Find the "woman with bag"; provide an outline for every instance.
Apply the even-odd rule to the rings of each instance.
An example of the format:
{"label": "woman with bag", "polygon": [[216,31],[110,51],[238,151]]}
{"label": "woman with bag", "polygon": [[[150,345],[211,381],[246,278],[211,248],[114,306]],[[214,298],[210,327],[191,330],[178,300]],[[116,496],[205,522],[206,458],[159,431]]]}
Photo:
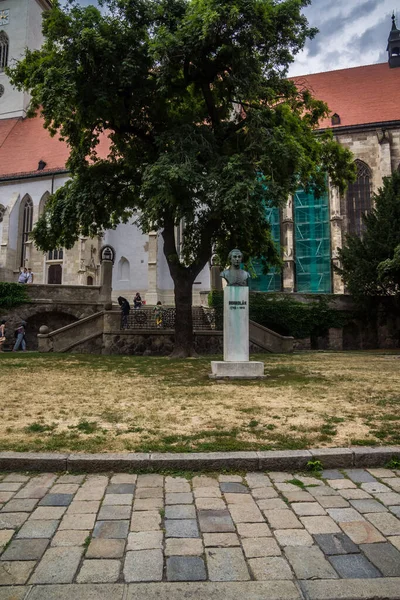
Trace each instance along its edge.
{"label": "woman with bag", "polygon": [[3,346],[6,340],[5,332],[5,328],[6,320],[2,320],[0,326],[0,352],[3,352]]}

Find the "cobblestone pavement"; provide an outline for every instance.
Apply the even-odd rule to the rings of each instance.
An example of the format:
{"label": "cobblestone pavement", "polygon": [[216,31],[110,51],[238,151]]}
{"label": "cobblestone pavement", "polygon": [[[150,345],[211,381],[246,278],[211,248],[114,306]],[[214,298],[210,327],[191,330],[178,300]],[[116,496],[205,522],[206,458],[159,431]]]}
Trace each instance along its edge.
{"label": "cobblestone pavement", "polygon": [[[99,586],[72,585],[85,591],[73,598],[150,598],[149,591],[171,582],[239,582],[227,585],[213,596],[210,588],[195,584],[195,598],[265,598],[265,588],[269,598],[346,598],[340,590],[344,579],[357,590],[357,579],[374,598],[377,588],[389,598],[400,597],[400,471],[384,469],[350,469],[341,471],[324,471],[321,478],[292,473],[248,473],[244,476],[224,474],[218,476],[198,475],[191,479],[155,474],[72,475],[68,474],[0,474],[0,587],[0,598],[59,599],[71,597],[70,584],[103,584]],[[171,587],[172,598],[187,585]],[[142,586],[142,582],[164,582],[158,586]],[[370,597],[355,591],[352,597]],[[201,590],[210,590],[202,597]]]}

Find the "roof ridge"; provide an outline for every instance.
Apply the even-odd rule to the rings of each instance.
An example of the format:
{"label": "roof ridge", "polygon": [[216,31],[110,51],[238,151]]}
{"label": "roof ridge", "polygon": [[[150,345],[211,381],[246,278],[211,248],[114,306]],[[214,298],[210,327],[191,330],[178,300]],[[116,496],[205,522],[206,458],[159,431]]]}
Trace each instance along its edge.
{"label": "roof ridge", "polygon": [[389,64],[387,62],[384,62],[380,63],[373,63],[366,65],[352,66],[354,67],[348,67],[340,69],[335,69],[328,71],[321,71],[314,73],[312,73],[296,75],[289,77],[289,79],[293,79],[309,77],[311,76],[327,74],[336,73],[358,69],[363,69],[375,66],[385,65]]}

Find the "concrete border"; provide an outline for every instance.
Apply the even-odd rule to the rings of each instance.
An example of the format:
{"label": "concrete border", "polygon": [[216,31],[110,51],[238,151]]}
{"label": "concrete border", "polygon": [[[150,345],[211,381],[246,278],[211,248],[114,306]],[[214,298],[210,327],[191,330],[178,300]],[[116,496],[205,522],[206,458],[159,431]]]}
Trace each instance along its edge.
{"label": "concrete border", "polygon": [[115,471],[124,472],[128,471],[153,472],[167,470],[207,471],[230,470],[273,471],[305,470],[309,461],[320,460],[324,468],[344,468],[355,467],[359,468],[385,466],[394,456],[400,461],[400,446],[386,447],[325,448],[319,449],[284,451],[190,453],[136,453],[68,454],[48,453],[0,452],[0,471],[16,471],[21,470],[36,471],[100,472]]}

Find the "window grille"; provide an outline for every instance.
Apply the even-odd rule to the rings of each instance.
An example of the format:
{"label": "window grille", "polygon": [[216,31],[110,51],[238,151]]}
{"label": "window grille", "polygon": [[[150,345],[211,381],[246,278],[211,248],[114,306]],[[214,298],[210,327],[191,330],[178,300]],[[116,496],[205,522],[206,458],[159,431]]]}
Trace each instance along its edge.
{"label": "window grille", "polygon": [[0,31],[0,71],[3,71],[6,66],[8,65],[9,45],[9,39],[7,35],[4,31]]}
{"label": "window grille", "polygon": [[347,234],[362,236],[364,228],[363,216],[372,210],[371,183],[371,171],[367,164],[360,160],[356,160],[357,172],[357,178],[355,182],[349,184],[346,196],[347,230]]}
{"label": "window grille", "polygon": [[29,196],[25,201],[23,211],[23,218],[22,237],[21,260],[21,266],[25,266],[26,256],[26,247],[30,234],[32,230],[33,220],[33,204],[32,200]]}

